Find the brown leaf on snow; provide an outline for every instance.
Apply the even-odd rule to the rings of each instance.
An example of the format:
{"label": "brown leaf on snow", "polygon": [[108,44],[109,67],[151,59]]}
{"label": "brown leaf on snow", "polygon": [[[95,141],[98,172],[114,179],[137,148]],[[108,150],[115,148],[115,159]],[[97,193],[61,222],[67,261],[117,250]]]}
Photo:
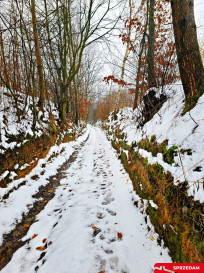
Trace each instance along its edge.
{"label": "brown leaf on snow", "polygon": [[92,229],[97,230],[99,229],[95,226],[92,226]]}
{"label": "brown leaf on snow", "polygon": [[36,238],[38,235],[39,234],[34,234],[32,237],[32,239]]}
{"label": "brown leaf on snow", "polygon": [[103,217],[99,216],[98,219],[103,219]]}
{"label": "brown leaf on snow", "polygon": [[105,271],[101,271],[98,273],[105,273]]}
{"label": "brown leaf on snow", "polygon": [[121,239],[122,239],[123,235],[122,233],[117,233],[118,238]]}
{"label": "brown leaf on snow", "polygon": [[44,243],[48,240],[45,238],[41,241]]}
{"label": "brown leaf on snow", "polygon": [[69,192],[72,192],[72,189],[69,189]]}
{"label": "brown leaf on snow", "polygon": [[45,247],[37,247],[36,250],[41,251],[45,250],[47,248]]}

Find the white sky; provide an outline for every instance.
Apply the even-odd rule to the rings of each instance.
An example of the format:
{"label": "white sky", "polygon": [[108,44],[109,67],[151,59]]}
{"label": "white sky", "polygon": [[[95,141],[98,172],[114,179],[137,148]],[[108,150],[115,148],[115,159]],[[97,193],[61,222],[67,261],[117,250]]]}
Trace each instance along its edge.
{"label": "white sky", "polygon": [[198,33],[199,39],[200,41],[204,40],[204,0],[195,0],[195,14],[196,22]]}

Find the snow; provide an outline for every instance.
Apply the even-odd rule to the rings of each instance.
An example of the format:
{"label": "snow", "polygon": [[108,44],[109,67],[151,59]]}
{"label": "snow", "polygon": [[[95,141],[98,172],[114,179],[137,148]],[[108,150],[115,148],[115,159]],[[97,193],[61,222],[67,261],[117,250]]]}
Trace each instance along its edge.
{"label": "snow", "polygon": [[[58,168],[67,160],[73,152],[75,147],[76,147],[82,142],[86,139],[89,133],[89,129],[87,128],[86,132],[75,141],[67,143],[62,144],[58,146],[56,145],[52,147],[47,155],[45,159],[40,159],[36,167],[24,178],[19,179],[15,180],[8,184],[7,188],[0,188],[0,198],[1,198],[12,189],[16,187],[24,181],[27,181],[25,185],[20,187],[18,190],[14,190],[5,201],[0,203],[1,220],[0,231],[0,245],[2,242],[3,234],[8,233],[13,229],[15,222],[19,222],[22,218],[22,214],[27,212],[36,200],[32,196],[38,192],[38,188],[42,185],[46,185],[49,181],[48,178],[51,176],[56,174]],[[51,160],[48,159],[55,153],[59,153],[59,155]],[[35,175],[38,175],[40,178],[35,181],[30,178]],[[41,165],[46,164],[46,171],[42,176],[41,174],[44,169]]]}
{"label": "snow", "polygon": [[[155,114],[153,118],[142,127],[138,127],[138,122],[137,118],[141,116],[140,109],[134,111],[130,108],[127,108],[120,110],[117,121],[112,120],[110,115],[108,124],[110,132],[118,127],[126,134],[126,140],[129,145],[133,142],[138,142],[146,137],[150,139],[154,134],[158,143],[168,140],[168,148],[175,145],[178,146],[179,150],[184,149],[192,149],[192,155],[181,154],[181,159],[179,156],[175,157],[175,165],[170,165],[164,162],[160,153],[155,157],[150,153],[141,149],[138,151],[143,157],[147,157],[150,164],[157,163],[161,164],[166,171],[170,171],[175,180],[175,184],[178,182],[184,182],[186,178],[189,184],[188,195],[190,196],[194,196],[195,200],[199,200],[200,202],[204,202],[204,190],[203,186],[204,178],[204,115],[203,107],[204,103],[204,95],[200,97],[195,107],[189,112],[182,116],[182,112],[184,107],[184,96],[182,86],[179,82],[173,85],[165,87],[165,92],[168,96],[168,100],[163,105],[157,114]],[[198,165],[201,171],[199,172],[194,170]],[[184,175],[183,168],[185,172]]]}
{"label": "snow", "polygon": [[[142,213],[145,208],[140,199],[134,192],[131,180],[118,159],[116,153],[100,128],[89,127],[90,136],[86,143],[79,153],[75,162],[65,171],[66,177],[61,180],[61,184],[56,190],[56,195],[46,206],[37,217],[37,222],[31,225],[23,240],[30,238],[35,234],[39,235],[28,242],[16,252],[9,263],[1,272],[6,273],[15,272],[34,273],[37,266],[39,267],[37,272],[42,273],[54,272],[61,273],[94,273],[102,271],[109,272],[148,273],[153,272],[154,264],[162,262],[171,262],[167,249],[157,245],[157,235],[147,216]],[[29,203],[19,194],[20,188],[13,198],[8,201],[9,211],[14,208],[11,203],[18,198],[24,203]],[[40,260],[41,252],[35,249],[46,244],[41,241],[47,238],[47,246],[44,257]],[[34,182],[28,187],[26,196],[37,189]],[[100,232],[94,236],[93,226],[99,228]],[[46,173],[52,171],[52,166],[46,165]],[[67,156],[66,151],[64,155],[60,155],[58,161]],[[133,206],[136,199],[140,203],[138,207]],[[122,233],[122,239],[118,238],[118,233]],[[147,224],[145,222],[145,215],[147,218]],[[147,226],[151,227],[149,232]]]}
{"label": "snow", "polygon": [[158,207],[151,199],[149,202],[152,207],[156,209],[158,209]]}
{"label": "snow", "polygon": [[0,181],[4,179],[9,173],[8,169],[7,171],[4,172],[0,177]]}
{"label": "snow", "polygon": [[[10,96],[10,91],[5,88],[0,87],[0,137],[1,135],[0,142],[0,153],[4,154],[7,149],[13,149],[17,146],[19,147],[27,141],[30,140],[26,139],[22,142],[19,137],[19,144],[16,139],[16,141],[9,141],[9,137],[15,137],[18,139],[18,135],[22,135],[26,138],[34,135],[32,128],[33,121],[32,106],[32,98],[22,93],[16,92],[16,96],[18,100],[17,104],[20,111],[25,112],[20,118],[20,120],[18,120],[17,112],[17,108],[11,95]],[[36,127],[35,136],[40,137],[43,133],[49,126],[49,118],[50,108],[49,103],[52,109],[52,113],[57,120],[58,116],[58,113],[53,103],[46,102],[44,109],[45,113],[44,112],[44,117],[42,121],[37,120]],[[41,116],[42,112],[39,111],[38,115]],[[15,93],[15,91],[12,92]]]}

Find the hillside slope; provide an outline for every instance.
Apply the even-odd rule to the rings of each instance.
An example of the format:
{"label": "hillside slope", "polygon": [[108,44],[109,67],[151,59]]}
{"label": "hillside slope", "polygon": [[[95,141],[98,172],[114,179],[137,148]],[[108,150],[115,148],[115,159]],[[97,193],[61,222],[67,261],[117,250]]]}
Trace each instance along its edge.
{"label": "hillside slope", "polygon": [[[137,109],[134,111],[129,108],[125,108],[119,111],[117,115],[111,114],[108,119],[103,125],[108,137],[116,151],[131,179],[136,192],[148,205],[146,211],[159,236],[160,240],[164,240],[165,245],[169,248],[171,257],[174,262],[204,262],[204,184],[204,113],[203,108],[204,100],[204,96],[200,97],[195,107],[189,112],[182,114],[184,107],[184,95],[180,83],[175,85],[166,87],[166,91],[167,99],[158,112],[149,121],[144,124],[144,118],[142,108]],[[152,206],[152,200],[157,207]]]}
{"label": "hillside slope", "polygon": [[138,151],[142,156],[147,158],[148,162],[152,164],[158,162],[165,170],[170,172],[173,175],[175,184],[187,180],[189,186],[188,191],[188,195],[193,197],[201,202],[204,202],[204,113],[203,109],[204,103],[204,94],[199,100],[197,104],[193,109],[182,116],[182,112],[184,107],[184,96],[182,86],[179,84],[166,88],[168,99],[163,105],[157,114],[155,114],[153,118],[143,126],[139,126],[138,120],[140,119],[141,113],[137,108],[134,112],[131,108],[126,108],[119,111],[117,115],[117,120],[114,120],[112,115],[110,115],[108,124],[110,132],[119,129],[125,134],[125,139],[128,145],[132,144],[134,142],[138,143],[147,138],[148,140],[152,139],[157,141],[158,145],[167,140],[168,142],[166,149],[173,147],[174,157],[172,162],[167,163],[160,152],[153,155],[148,147],[148,143],[143,149],[139,148]]}

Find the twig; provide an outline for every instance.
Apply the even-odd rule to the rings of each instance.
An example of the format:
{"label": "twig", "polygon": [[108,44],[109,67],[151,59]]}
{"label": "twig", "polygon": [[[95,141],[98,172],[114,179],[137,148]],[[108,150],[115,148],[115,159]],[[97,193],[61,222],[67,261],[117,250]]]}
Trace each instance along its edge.
{"label": "twig", "polygon": [[204,158],[200,160],[200,161],[196,163],[191,167],[187,170],[186,169],[185,173],[182,174],[175,179],[176,180],[181,177],[181,176],[185,174],[189,171],[194,167],[200,163],[200,162],[204,161]]}
{"label": "twig", "polygon": [[185,174],[185,171],[183,163],[181,156],[181,154],[179,148],[177,149],[179,154],[179,158],[181,163],[182,168],[184,177],[185,179],[185,183],[187,180],[187,178]]}
{"label": "twig", "polygon": [[[197,126],[196,127],[197,129],[198,125],[198,124],[191,115],[190,111],[189,109],[189,114],[191,118]],[[194,128],[194,130],[195,130],[195,129]]]}

